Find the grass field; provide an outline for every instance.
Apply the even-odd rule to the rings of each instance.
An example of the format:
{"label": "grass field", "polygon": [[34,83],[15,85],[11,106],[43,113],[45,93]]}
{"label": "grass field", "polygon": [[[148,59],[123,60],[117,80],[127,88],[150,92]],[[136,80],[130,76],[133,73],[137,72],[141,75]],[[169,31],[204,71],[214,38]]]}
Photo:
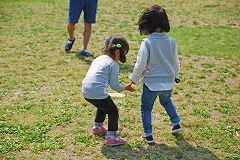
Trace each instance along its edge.
{"label": "grass field", "polygon": [[[99,0],[97,22],[93,27],[93,32],[89,46],[89,50],[94,54],[94,58],[86,58],[78,55],[82,40],[82,17],[76,28],[76,41],[71,53],[65,53],[63,47],[67,37],[66,26],[67,22],[68,0],[0,0],[0,23],[0,45],[1,49],[0,60],[0,159],[10,160],[59,159],[77,160],[84,159],[134,159],[143,160],[147,159],[156,160],[240,160],[240,154],[240,107],[240,5],[239,0],[199,0],[195,1],[185,0],[164,0],[160,2],[156,0]],[[175,86],[172,98],[180,116],[182,125],[184,129],[181,134],[175,135],[170,134],[171,127],[169,119],[162,107],[156,101],[153,112],[153,131],[156,144],[152,146],[147,145],[140,137],[143,133],[139,107],[141,92],[141,84],[135,86],[137,93],[123,92],[128,95],[123,98],[113,98],[117,105],[120,113],[119,124],[119,134],[128,140],[128,144],[117,147],[109,147],[105,145],[105,138],[92,136],[91,131],[96,109],[84,100],[81,93],[81,83],[93,59],[101,54],[101,48],[106,37],[119,34],[125,36],[130,45],[130,51],[127,57],[127,63],[120,65],[120,79],[123,84],[129,84],[128,77],[135,62],[140,44],[144,36],[139,35],[136,24],[142,10],[155,3],[164,7],[168,13],[171,25],[170,36],[174,37],[178,45],[181,64],[180,83]]]}

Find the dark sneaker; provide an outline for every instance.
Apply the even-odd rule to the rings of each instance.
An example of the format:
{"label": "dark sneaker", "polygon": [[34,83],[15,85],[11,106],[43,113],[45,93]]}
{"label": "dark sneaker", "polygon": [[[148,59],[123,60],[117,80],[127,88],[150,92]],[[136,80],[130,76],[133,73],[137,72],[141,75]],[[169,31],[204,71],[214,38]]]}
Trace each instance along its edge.
{"label": "dark sneaker", "polygon": [[172,132],[172,133],[176,133],[182,130],[181,126],[179,124],[174,126],[173,125]]}
{"label": "dark sneaker", "polygon": [[81,49],[80,54],[87,57],[92,57],[93,55],[87,50],[82,50]]}
{"label": "dark sneaker", "polygon": [[149,144],[153,144],[154,142],[152,135],[150,136],[146,136],[145,134],[141,136],[142,139],[146,139],[144,140]]}
{"label": "dark sneaker", "polygon": [[65,44],[65,51],[70,51],[75,41],[75,37],[73,40],[68,39],[66,43]]}

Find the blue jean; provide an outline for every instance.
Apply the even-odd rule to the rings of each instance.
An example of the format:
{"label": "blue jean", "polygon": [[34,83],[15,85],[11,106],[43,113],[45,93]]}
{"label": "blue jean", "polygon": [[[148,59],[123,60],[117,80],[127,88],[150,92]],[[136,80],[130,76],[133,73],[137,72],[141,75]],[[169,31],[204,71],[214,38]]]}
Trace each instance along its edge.
{"label": "blue jean", "polygon": [[159,101],[162,106],[163,106],[167,113],[170,118],[171,122],[172,125],[176,125],[180,123],[180,119],[172,102],[171,98],[172,90],[160,91],[152,91],[144,84],[143,83],[143,88],[141,100],[141,113],[144,131],[147,136],[152,134],[152,121],[151,114],[153,107],[155,101],[157,96],[159,97]]}

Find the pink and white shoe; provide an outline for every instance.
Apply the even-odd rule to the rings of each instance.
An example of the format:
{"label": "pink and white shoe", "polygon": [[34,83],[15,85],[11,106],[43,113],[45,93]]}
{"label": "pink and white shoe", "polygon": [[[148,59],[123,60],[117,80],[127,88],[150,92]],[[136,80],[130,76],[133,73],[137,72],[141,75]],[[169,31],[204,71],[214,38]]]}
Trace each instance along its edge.
{"label": "pink and white shoe", "polygon": [[100,128],[96,127],[94,127],[92,131],[93,134],[96,135],[106,135],[107,133],[107,129],[104,127]]}
{"label": "pink and white shoe", "polygon": [[115,137],[113,138],[109,136],[106,138],[107,143],[105,143],[109,146],[113,146],[122,145],[126,143],[127,141],[123,138],[120,137],[116,135],[117,136],[113,136]]}

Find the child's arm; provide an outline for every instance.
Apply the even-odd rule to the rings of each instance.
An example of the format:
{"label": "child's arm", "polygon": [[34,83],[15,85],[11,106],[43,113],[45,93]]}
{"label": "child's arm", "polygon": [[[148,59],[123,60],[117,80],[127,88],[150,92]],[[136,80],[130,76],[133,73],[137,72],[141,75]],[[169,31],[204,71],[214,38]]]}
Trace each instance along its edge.
{"label": "child's arm", "polygon": [[137,83],[139,83],[139,79],[140,79],[146,67],[148,58],[148,51],[145,43],[147,43],[143,41],[141,44],[141,46],[139,50],[137,60],[133,69],[133,73],[130,74],[129,77],[134,84]]}
{"label": "child's arm", "polygon": [[[174,45],[175,43],[174,50],[174,55],[173,53],[174,59],[174,66],[175,76],[178,80],[179,77],[180,67],[180,61],[178,56],[178,52],[177,45],[174,39]],[[175,82],[178,83],[180,82]]]}

